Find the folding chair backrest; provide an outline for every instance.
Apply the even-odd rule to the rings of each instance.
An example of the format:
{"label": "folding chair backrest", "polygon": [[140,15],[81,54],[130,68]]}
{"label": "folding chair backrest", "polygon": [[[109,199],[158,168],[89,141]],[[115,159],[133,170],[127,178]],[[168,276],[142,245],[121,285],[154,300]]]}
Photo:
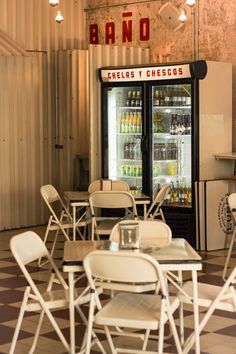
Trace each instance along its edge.
{"label": "folding chair backrest", "polygon": [[169,192],[171,188],[171,185],[169,184],[165,184],[159,191],[156,196],[154,200],[147,213],[147,217],[148,217],[152,214],[155,216],[158,212],[164,201],[166,196]]}
{"label": "folding chair backrest", "polygon": [[231,211],[235,222],[236,222],[236,193],[231,193],[228,197],[228,201],[229,207]]}
{"label": "folding chair backrest", "polygon": [[44,243],[41,239],[35,232],[31,231],[25,232],[12,237],[10,241],[10,248],[13,255],[15,259],[26,279],[29,284],[33,290],[35,294],[39,295],[39,291],[37,290],[37,286],[35,283],[26,267],[26,265],[39,259],[43,257],[47,257],[51,267],[62,285],[66,288],[68,288],[58,269],[54,262],[50,256],[48,251]]}
{"label": "folding chair backrest", "polygon": [[169,184],[164,185],[161,189],[160,189],[155,198],[155,202],[158,203],[160,203],[164,201],[166,195],[167,195],[171,188],[171,185]]}
{"label": "folding chair backrest", "polygon": [[42,257],[48,256],[48,251],[45,245],[39,236],[35,233],[31,231],[26,232],[12,237],[10,241],[10,248],[13,255],[19,265],[19,266],[24,265],[26,265]]}
{"label": "folding chair backrest", "polygon": [[112,208],[116,209],[123,208],[133,208],[134,215],[137,216],[137,212],[134,198],[129,192],[123,191],[98,191],[93,193],[92,193],[89,198],[90,208],[91,206],[91,213],[94,214],[94,207],[97,208]]}
{"label": "folding chair backrest", "polygon": [[120,180],[101,179],[100,180],[96,180],[91,183],[88,188],[89,193],[92,193],[96,191],[109,190],[125,191],[129,191],[130,189],[128,183],[125,182]]}
{"label": "folding chair backrest", "polygon": [[50,185],[45,185],[40,188],[41,196],[42,194],[43,199],[49,203],[52,203],[56,201],[60,200],[60,197],[57,191],[53,186],[49,184]]}
{"label": "folding chair backrest", "polygon": [[110,238],[111,241],[115,241],[119,243],[120,233],[120,225],[125,224],[130,224],[134,223],[139,225],[139,232],[141,244],[143,242],[147,243],[156,244],[160,247],[162,247],[166,246],[171,242],[172,238],[172,232],[169,226],[165,223],[160,221],[140,220],[125,220],[116,224],[113,228],[111,233]]}
{"label": "folding chair backrest", "polygon": [[109,285],[110,284],[112,289],[113,283],[120,284],[118,283],[133,284],[156,283],[160,280],[163,295],[166,295],[166,289],[164,283],[164,279],[161,271],[158,262],[148,255],[140,253],[121,251],[123,252],[101,251],[93,251],[86,256],[83,263],[90,285],[94,284],[92,278],[95,278],[104,281]]}
{"label": "folding chair backrest", "polygon": [[59,222],[60,214],[63,210],[64,214],[66,214],[69,219],[71,219],[71,217],[65,205],[56,189],[51,185],[49,184],[50,185],[45,185],[40,188],[40,191],[43,198],[51,213],[56,221]]}

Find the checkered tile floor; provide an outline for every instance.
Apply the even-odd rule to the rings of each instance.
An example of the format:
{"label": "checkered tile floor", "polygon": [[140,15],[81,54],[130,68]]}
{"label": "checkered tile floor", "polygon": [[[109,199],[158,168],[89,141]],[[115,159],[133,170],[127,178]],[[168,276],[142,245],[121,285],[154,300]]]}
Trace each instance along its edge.
{"label": "checkered tile floor", "polygon": [[[0,354],[8,353],[22,299],[24,289],[26,284],[24,279],[9,250],[9,241],[11,236],[24,230],[18,230],[16,231],[6,231],[0,233]],[[236,314],[228,313],[220,311],[216,311],[202,333],[201,338],[201,353],[216,354],[220,354],[224,353],[231,354],[236,354]],[[227,251],[224,250],[207,253],[203,253],[202,256],[204,261],[203,270],[198,277],[199,281],[206,283],[210,283],[219,285],[223,284],[222,279],[222,271]],[[49,322],[45,319],[37,347],[35,351],[36,354],[64,354],[65,350],[53,330]],[[24,354],[28,353],[38,318],[36,314],[28,314],[24,320],[22,330],[19,337],[16,349],[16,354]],[[69,330],[68,313],[66,310],[54,313],[54,315],[68,340],[69,340]],[[39,270],[36,266],[31,269],[34,279],[43,284],[47,278],[48,274],[47,270]],[[186,334],[188,334],[193,327],[193,316],[190,308],[185,311]],[[78,346],[81,342],[84,331],[84,327],[77,318],[76,329],[77,337],[76,339]],[[175,353],[175,348],[168,340],[165,344],[165,351],[171,353]],[[63,244],[62,242],[56,254],[56,259],[59,261],[62,255]],[[38,234],[43,235],[45,230],[43,227],[33,228]],[[235,251],[230,263],[231,269],[236,263],[236,253]],[[99,353],[98,349],[94,347],[90,354]],[[154,341],[150,343],[150,348],[154,348],[156,344]],[[193,349],[190,353],[194,353]]]}

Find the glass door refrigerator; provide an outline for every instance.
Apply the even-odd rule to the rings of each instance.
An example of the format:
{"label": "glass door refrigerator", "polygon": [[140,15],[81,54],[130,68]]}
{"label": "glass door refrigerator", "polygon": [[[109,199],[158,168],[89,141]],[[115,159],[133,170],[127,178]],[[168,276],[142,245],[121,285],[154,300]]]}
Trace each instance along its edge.
{"label": "glass door refrigerator", "polygon": [[[196,184],[203,179],[214,179],[220,176],[218,172],[218,166],[212,163],[212,153],[217,137],[217,133],[210,129],[212,122],[210,118],[216,121],[215,114],[213,118],[210,106],[217,106],[217,102],[212,102],[212,89],[214,97],[214,81],[215,69],[209,74],[210,80],[206,81],[208,74],[208,65],[206,61],[202,60],[196,62],[133,67],[106,67],[100,69],[100,77],[102,84],[102,145],[103,161],[102,172],[104,178],[125,180],[133,191],[141,191],[150,196],[152,201],[162,185],[168,183],[172,186],[171,190],[164,203],[164,212],[166,220],[172,230],[173,236],[185,237],[195,247],[199,226]],[[225,122],[223,118],[218,128],[222,129]],[[222,148],[221,142],[217,141],[220,152]],[[205,86],[200,84],[206,80]],[[213,86],[208,83],[213,80]],[[211,114],[206,114],[208,109]],[[207,150],[207,144],[211,147]]]}
{"label": "glass door refrigerator", "polygon": [[143,169],[141,145],[143,134],[143,85],[118,85],[104,87],[103,96],[103,143],[103,177],[111,179],[117,179],[126,181],[129,185],[131,190],[139,192],[143,190]]}

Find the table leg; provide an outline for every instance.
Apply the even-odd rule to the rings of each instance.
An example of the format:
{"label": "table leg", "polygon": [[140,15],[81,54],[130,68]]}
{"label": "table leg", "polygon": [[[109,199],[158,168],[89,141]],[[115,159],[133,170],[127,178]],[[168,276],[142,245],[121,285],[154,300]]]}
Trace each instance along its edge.
{"label": "table leg", "polygon": [[200,343],[199,324],[199,315],[198,296],[198,292],[197,277],[197,273],[196,271],[192,271],[193,290],[193,299],[194,315],[194,319],[195,337],[195,350],[196,354],[200,354]]}
{"label": "table leg", "polygon": [[69,309],[70,327],[70,340],[71,354],[75,354],[75,320],[74,301],[74,271],[73,273],[72,271],[68,273],[69,289]]}
{"label": "table leg", "polygon": [[195,342],[195,352],[196,354],[200,354],[200,337],[199,318],[199,314],[198,295],[197,276],[197,271],[192,271],[192,275],[193,293],[193,301],[194,321],[194,331],[188,338],[185,343],[183,354],[187,354],[190,350]]}
{"label": "table leg", "polygon": [[74,205],[72,209],[73,215],[73,241],[77,240],[76,239],[76,208]]}
{"label": "table leg", "polygon": [[[184,322],[183,318],[184,314],[183,302],[181,300],[180,303],[179,311],[180,325],[180,342],[183,347],[184,344]],[[178,271],[178,284],[181,288],[183,284],[183,280],[182,271]]]}
{"label": "table leg", "polygon": [[144,220],[146,220],[147,212],[147,206],[145,203],[143,206],[144,218]]}

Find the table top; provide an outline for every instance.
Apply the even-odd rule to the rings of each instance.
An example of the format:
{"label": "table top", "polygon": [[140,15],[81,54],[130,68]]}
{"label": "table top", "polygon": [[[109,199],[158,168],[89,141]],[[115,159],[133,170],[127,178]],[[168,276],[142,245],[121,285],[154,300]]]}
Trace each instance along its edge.
{"label": "table top", "polygon": [[236,152],[227,152],[223,153],[215,154],[215,158],[218,159],[234,160],[236,160]]}
{"label": "table top", "polygon": [[[132,252],[142,252],[150,255],[159,262],[163,269],[172,270],[184,269],[187,270],[200,270],[202,267],[202,261],[201,257],[191,246],[185,239],[181,238],[174,238],[169,245],[161,248],[158,247],[158,245],[151,245],[144,242],[140,244],[140,249],[136,250],[132,250]],[[71,267],[81,266],[84,259],[86,255],[92,251],[99,249],[109,249],[110,241],[65,241],[63,260],[63,265],[64,271],[69,271]]]}
{"label": "table top", "polygon": [[[75,204],[88,203],[90,193],[87,191],[68,191],[64,192],[65,199],[69,201],[71,205],[77,206]],[[135,200],[135,201],[138,205],[139,202],[143,204],[149,204],[150,202],[150,197],[141,192],[131,190],[130,192],[133,196]]]}

